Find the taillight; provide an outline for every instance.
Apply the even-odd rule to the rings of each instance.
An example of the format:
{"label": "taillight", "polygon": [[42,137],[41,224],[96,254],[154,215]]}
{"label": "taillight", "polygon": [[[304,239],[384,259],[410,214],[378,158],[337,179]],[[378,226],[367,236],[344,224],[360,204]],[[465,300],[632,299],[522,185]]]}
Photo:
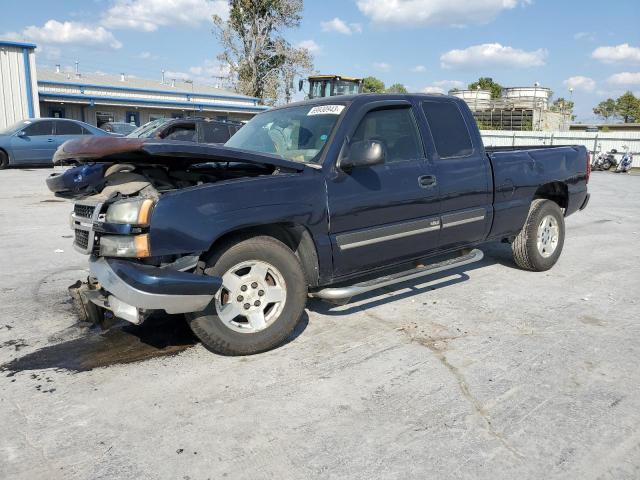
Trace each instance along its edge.
{"label": "taillight", "polygon": [[590,178],[592,166],[591,168],[591,154],[588,150],[586,156],[587,166],[586,183],[588,183]]}

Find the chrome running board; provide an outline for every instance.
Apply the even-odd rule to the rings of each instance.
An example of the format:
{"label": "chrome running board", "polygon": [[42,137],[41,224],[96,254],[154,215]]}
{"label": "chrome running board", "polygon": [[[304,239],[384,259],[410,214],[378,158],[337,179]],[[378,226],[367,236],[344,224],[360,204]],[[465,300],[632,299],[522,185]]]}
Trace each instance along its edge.
{"label": "chrome running board", "polygon": [[315,292],[310,292],[309,296],[331,301],[339,301],[339,303],[347,303],[351,297],[373,290],[383,287],[451,269],[472,263],[482,260],[484,255],[482,251],[478,249],[473,249],[467,254],[430,265],[418,267],[414,269],[393,274],[377,278],[349,286],[339,287],[325,288]]}

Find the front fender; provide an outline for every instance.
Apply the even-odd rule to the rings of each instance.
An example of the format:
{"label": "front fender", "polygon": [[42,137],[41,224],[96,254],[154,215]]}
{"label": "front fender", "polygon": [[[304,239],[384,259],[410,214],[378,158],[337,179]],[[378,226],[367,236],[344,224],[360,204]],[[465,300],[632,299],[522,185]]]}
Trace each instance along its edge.
{"label": "front fender", "polygon": [[151,252],[153,256],[205,252],[219,238],[226,233],[253,226],[281,223],[295,223],[306,226],[314,238],[327,235],[327,219],[324,183],[320,172],[314,171],[300,173],[258,177],[206,185],[165,194],[160,199],[154,208],[150,224],[150,236]]}

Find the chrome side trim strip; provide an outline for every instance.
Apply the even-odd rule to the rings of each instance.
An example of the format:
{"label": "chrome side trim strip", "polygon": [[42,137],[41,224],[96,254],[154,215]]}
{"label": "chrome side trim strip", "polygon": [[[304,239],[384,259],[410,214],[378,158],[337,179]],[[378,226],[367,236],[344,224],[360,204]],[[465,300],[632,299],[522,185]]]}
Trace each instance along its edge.
{"label": "chrome side trim strip", "polygon": [[341,250],[346,250],[358,247],[377,243],[391,240],[410,236],[431,231],[439,230],[441,225],[437,224],[439,225],[427,227],[415,230],[394,234],[378,237],[372,239],[359,241],[341,245],[339,245]]}
{"label": "chrome side trim strip", "polygon": [[446,228],[464,224],[483,220],[485,218],[485,214],[481,216],[473,217],[471,218],[454,221],[446,223],[443,223],[442,228]]}
{"label": "chrome side trim strip", "polygon": [[441,223],[439,217],[432,217],[430,218],[416,220],[376,227],[354,232],[344,233],[336,236],[336,242],[340,250],[346,250],[363,246],[370,245],[382,242],[406,237],[433,231],[439,231]]}

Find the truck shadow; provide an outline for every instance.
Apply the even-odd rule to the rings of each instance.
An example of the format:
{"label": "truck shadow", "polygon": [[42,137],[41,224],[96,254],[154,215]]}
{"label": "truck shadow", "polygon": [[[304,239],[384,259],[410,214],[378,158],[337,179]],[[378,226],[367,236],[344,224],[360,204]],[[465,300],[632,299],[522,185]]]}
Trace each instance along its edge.
{"label": "truck shadow", "polygon": [[[396,284],[376,290],[354,297],[354,305],[347,304],[342,306],[318,299],[312,299],[308,304],[309,311],[331,316],[345,316],[366,309],[405,299],[421,293],[438,290],[447,287],[469,280],[468,272],[497,264],[512,268],[518,268],[513,261],[510,245],[501,243],[491,243],[479,247],[485,254],[484,258],[479,262]],[[393,293],[405,289],[409,289],[399,293]],[[389,297],[383,294],[394,294]]]}

